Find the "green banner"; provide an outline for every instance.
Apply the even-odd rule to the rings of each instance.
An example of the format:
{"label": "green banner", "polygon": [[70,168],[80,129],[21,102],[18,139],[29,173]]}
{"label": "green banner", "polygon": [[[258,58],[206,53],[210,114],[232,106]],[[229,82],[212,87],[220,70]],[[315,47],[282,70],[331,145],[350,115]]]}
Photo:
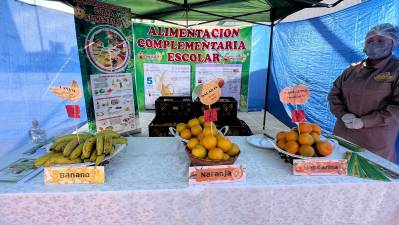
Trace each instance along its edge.
{"label": "green banner", "polygon": [[156,98],[160,96],[186,96],[191,94],[191,92],[196,85],[207,82],[211,80],[219,78],[224,80],[224,85],[222,89],[222,96],[234,97],[239,103],[240,111],[247,111],[247,103],[251,45],[252,27],[209,27],[198,29],[188,29],[177,27],[172,27],[158,26],[140,23],[133,23],[134,39],[134,46],[137,86],[138,104],[140,110],[149,109],[153,109]]}
{"label": "green banner", "polygon": [[74,6],[75,23],[83,85],[89,129],[93,133],[107,128],[111,128],[118,132],[123,133],[131,131],[136,129],[136,119],[138,112],[135,90],[135,80],[133,75],[134,63],[132,52],[133,45],[131,16],[130,9],[91,0],[73,0]]}

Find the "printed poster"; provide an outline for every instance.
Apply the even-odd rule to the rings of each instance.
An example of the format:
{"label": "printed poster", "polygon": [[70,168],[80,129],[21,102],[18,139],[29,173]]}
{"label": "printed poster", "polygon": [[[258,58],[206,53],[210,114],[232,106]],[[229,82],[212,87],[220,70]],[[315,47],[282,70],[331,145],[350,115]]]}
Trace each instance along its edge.
{"label": "printed poster", "polygon": [[145,83],[144,87],[145,95],[145,109],[155,109],[155,101],[158,97],[163,96],[190,96],[190,87],[191,65],[160,64],[144,63],[144,77]]}
{"label": "printed poster", "polygon": [[133,94],[132,90],[133,86],[131,77],[129,73],[120,73],[118,74],[99,74],[90,76],[93,96],[93,101],[95,116],[97,123],[97,132],[107,128],[111,128],[117,132],[122,133],[132,130],[136,128]]}
{"label": "printed poster", "polygon": [[222,88],[222,97],[234,97],[238,103],[240,101],[241,91],[241,84],[242,64],[196,64],[196,85],[203,84],[216,79],[220,78],[224,80],[224,84]]}
{"label": "printed poster", "polygon": [[[74,8],[75,24],[77,38],[82,79],[88,121],[89,131],[93,133],[106,127],[110,127],[119,132],[129,132],[136,128],[135,122],[138,115],[135,87],[134,82],[134,61],[132,52],[133,48],[133,42],[132,25],[130,9],[94,0],[89,1],[85,0],[72,0]],[[114,79],[122,79],[122,84],[126,80],[130,83],[130,87],[117,88],[117,81]],[[120,109],[122,102],[129,102],[129,105]],[[102,86],[106,92],[100,92],[98,86]],[[109,106],[102,106],[101,103],[105,105],[107,101]],[[94,84],[96,87],[89,87]],[[106,76],[101,76],[101,74],[106,74]]]}

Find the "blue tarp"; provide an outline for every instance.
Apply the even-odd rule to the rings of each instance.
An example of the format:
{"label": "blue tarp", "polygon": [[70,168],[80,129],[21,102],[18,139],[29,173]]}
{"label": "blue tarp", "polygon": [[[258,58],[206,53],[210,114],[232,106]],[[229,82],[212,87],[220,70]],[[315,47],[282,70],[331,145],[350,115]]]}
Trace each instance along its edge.
{"label": "blue tarp", "polygon": [[[300,108],[304,109],[308,120],[320,124],[324,130],[331,132],[336,119],[329,111],[327,96],[335,79],[341,74],[343,70],[351,64],[362,60],[365,56],[362,51],[364,42],[364,38],[368,30],[375,25],[388,22],[399,25],[399,1],[385,0],[371,0],[330,15],[307,20],[290,23],[283,23],[276,26],[273,46],[271,72],[273,84],[271,89],[271,96],[277,96],[279,90],[285,87],[306,84],[311,89],[311,96],[309,102]],[[289,112],[295,108],[291,105],[285,106],[285,110],[281,110],[282,106],[275,97],[269,104],[271,112],[287,124],[290,124],[290,119],[284,111]]]}
{"label": "blue tarp", "polygon": [[[49,136],[65,132],[70,132],[74,126],[73,120],[67,119],[64,105],[69,102],[57,98],[57,96],[49,91],[49,86],[70,85],[72,80],[77,80],[81,86],[81,79],[73,15],[68,14],[53,10],[29,5],[11,0],[0,1],[0,26],[2,30],[0,37],[1,42],[0,49],[0,87],[2,91],[0,99],[0,142],[2,146],[0,150],[0,156],[9,151],[19,148],[29,143],[28,131],[31,126],[32,119],[36,118]],[[86,120],[84,101],[80,101],[82,119],[75,121],[76,125]]]}

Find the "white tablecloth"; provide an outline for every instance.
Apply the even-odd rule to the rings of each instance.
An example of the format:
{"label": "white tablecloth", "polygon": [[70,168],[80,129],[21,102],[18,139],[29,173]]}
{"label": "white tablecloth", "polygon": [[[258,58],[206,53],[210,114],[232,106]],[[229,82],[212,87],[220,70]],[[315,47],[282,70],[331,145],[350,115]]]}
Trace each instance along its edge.
{"label": "white tablecloth", "polygon": [[[188,161],[183,145],[173,138],[129,138],[129,145],[125,150],[111,160],[110,164],[106,166],[106,183],[102,185],[43,185],[43,173],[27,183],[19,185],[0,183],[0,225],[67,224],[160,224],[164,225],[213,224],[275,225],[279,224],[328,225],[391,225],[399,225],[399,182],[381,182],[343,176],[292,176],[292,165],[284,163],[275,151],[257,148],[246,143],[245,137],[231,137],[240,147],[242,152],[236,163],[245,164],[247,168],[247,182],[240,184],[224,184],[193,186],[188,186]],[[371,154],[367,153],[374,160],[380,162],[390,168],[399,171],[399,167]]]}

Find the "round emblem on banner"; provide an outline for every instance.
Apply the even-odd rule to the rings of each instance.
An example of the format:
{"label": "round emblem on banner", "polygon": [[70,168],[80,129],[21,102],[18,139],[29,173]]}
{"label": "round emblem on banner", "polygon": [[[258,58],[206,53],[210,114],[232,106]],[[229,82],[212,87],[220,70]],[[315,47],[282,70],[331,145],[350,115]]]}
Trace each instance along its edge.
{"label": "round emblem on banner", "polygon": [[85,46],[85,50],[88,57],[93,66],[99,70],[106,73],[110,73],[119,72],[124,69],[128,65],[130,58],[130,47],[129,42],[123,33],[116,28],[112,26],[108,25],[100,25],[91,29],[89,33],[86,38]]}

